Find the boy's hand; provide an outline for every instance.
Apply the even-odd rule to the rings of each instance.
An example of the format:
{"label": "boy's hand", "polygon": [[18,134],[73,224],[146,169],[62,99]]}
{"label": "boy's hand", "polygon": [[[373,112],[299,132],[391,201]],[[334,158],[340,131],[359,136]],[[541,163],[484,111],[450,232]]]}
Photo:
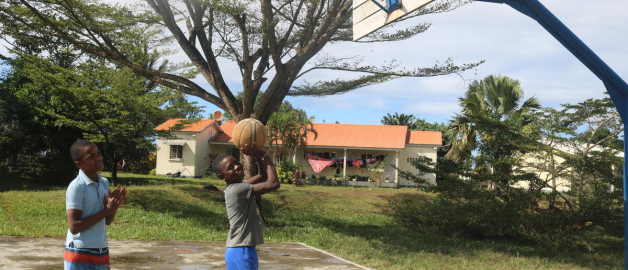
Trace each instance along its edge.
{"label": "boy's hand", "polygon": [[253,142],[253,145],[249,147],[248,143],[247,145],[246,143],[243,148],[240,149],[242,152],[243,153],[247,155],[261,158],[265,156],[267,154],[267,150],[263,148],[257,148]]}
{"label": "boy's hand", "polygon": [[110,214],[116,212],[120,205],[125,202],[127,194],[127,191],[125,187],[121,188],[119,185],[113,192],[109,188],[108,191],[108,195],[104,196],[103,203],[104,206]]}

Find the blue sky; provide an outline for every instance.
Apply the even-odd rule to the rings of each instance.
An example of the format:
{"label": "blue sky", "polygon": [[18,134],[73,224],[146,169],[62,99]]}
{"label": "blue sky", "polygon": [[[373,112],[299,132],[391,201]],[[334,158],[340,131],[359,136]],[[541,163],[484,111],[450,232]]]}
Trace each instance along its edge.
{"label": "blue sky", "polygon": [[[519,80],[525,92],[526,98],[534,95],[540,100],[543,106],[558,107],[563,103],[576,103],[586,99],[602,97],[605,89],[601,81],[585,67],[540,26],[536,22],[505,5],[479,2],[475,2],[448,13],[430,15],[412,19],[403,25],[425,22],[433,23],[432,27],[426,32],[403,42],[372,44],[329,44],[323,51],[331,55],[342,56],[362,55],[365,63],[376,64],[395,59],[407,67],[427,67],[451,57],[458,64],[476,62],[485,59],[485,64],[461,74],[427,78],[405,78],[356,90],[346,94],[321,98],[306,97],[286,98],[293,104],[305,110],[316,117],[316,122],[359,124],[379,124],[384,115],[395,112],[414,115],[432,122],[447,122],[459,109],[456,98],[463,94],[471,80],[480,79],[492,74],[500,74]],[[628,80],[628,13],[628,1],[620,0],[540,0],[549,9],[625,80]],[[304,79],[311,82],[321,79],[355,76],[359,74],[330,71],[321,71],[308,74]],[[225,64],[224,71],[232,89],[240,89],[239,72],[233,66]],[[216,110],[216,106],[195,98],[190,98],[205,106],[208,114]]]}
{"label": "blue sky", "polygon": [[[526,98],[534,95],[540,100],[543,106],[558,107],[563,103],[576,103],[586,99],[602,97],[605,89],[601,81],[587,69],[540,26],[536,22],[505,5],[480,2],[475,2],[448,13],[423,16],[398,24],[396,29],[416,23],[429,22],[433,24],[429,31],[402,42],[370,44],[345,43],[328,45],[323,49],[323,53],[340,57],[360,55],[364,58],[364,64],[375,65],[395,59],[407,68],[429,67],[450,57],[458,64],[487,61],[476,69],[467,71],[459,75],[450,75],[430,78],[404,78],[360,89],[341,95],[322,98],[307,97],[287,98],[292,104],[305,110],[316,118],[316,122],[359,124],[379,124],[384,115],[395,112],[414,115],[432,122],[447,122],[459,109],[456,99],[463,94],[471,80],[481,79],[492,74],[500,74],[519,80],[525,92]],[[628,12],[628,0],[540,0],[543,4],[559,18],[622,78],[628,81]],[[236,66],[226,60],[220,60],[221,68],[229,86],[235,93],[241,88],[241,78]],[[316,71],[308,74],[294,84],[299,85],[305,81],[328,80],[340,77],[354,77],[360,74],[334,71]],[[196,97],[188,98],[205,106],[206,117],[218,108],[213,105]],[[199,77],[195,80],[206,89],[214,93],[205,80]],[[175,58],[182,57],[180,53]]]}

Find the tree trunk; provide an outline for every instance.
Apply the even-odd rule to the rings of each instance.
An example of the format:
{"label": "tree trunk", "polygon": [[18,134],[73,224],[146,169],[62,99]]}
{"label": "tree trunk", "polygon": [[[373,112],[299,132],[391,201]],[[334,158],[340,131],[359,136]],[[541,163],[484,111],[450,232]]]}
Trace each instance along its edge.
{"label": "tree trunk", "polygon": [[257,165],[254,158],[244,154],[240,151],[240,162],[243,166],[243,171],[244,169],[245,177],[244,175],[245,180],[250,178],[257,174]]}
{"label": "tree trunk", "polygon": [[117,164],[116,162],[112,162],[112,166],[111,167],[112,169],[110,183],[115,187],[117,183],[117,173],[118,169]]}

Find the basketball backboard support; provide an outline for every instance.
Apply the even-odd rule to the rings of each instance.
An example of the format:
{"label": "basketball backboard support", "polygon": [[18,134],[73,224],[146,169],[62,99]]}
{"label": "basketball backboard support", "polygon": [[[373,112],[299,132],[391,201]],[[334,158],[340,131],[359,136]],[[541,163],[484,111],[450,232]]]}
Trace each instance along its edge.
{"label": "basketball backboard support", "polygon": [[[388,24],[434,1],[435,0],[405,0],[402,2],[399,0],[394,1],[388,0],[353,0],[353,40],[356,41]],[[401,6],[393,10],[386,11],[381,7],[390,7],[391,3],[395,4],[395,2],[401,2]]]}

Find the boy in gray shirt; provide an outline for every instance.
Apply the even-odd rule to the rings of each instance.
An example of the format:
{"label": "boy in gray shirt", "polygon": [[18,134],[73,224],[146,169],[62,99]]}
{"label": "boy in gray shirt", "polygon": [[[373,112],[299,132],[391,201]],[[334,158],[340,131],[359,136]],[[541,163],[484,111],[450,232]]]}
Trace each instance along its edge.
{"label": "boy in gray shirt", "polygon": [[212,166],[218,177],[226,182],[225,194],[226,206],[230,227],[226,245],[225,258],[227,270],[252,269],[258,269],[259,262],[255,246],[264,243],[263,236],[263,224],[258,208],[253,197],[277,190],[280,186],[274,164],[266,149],[253,147],[249,149],[246,144],[241,150],[244,154],[255,157],[257,161],[259,174],[245,181],[243,167],[236,159],[228,155],[220,155],[213,161]]}

